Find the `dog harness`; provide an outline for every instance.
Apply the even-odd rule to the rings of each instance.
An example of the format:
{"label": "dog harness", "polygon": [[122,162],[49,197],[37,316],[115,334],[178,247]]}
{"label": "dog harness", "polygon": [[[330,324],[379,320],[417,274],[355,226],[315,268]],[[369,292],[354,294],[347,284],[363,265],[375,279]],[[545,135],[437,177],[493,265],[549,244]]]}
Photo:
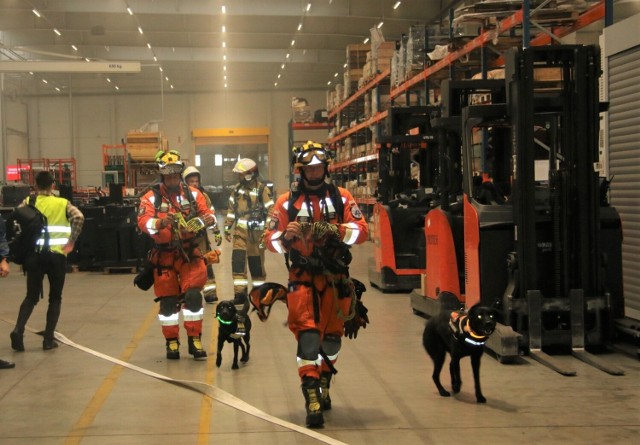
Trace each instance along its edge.
{"label": "dog harness", "polygon": [[488,336],[483,336],[479,335],[472,330],[470,326],[470,321],[467,315],[463,315],[463,313],[455,311],[451,313],[449,324],[454,338],[458,339],[462,336],[465,342],[473,346],[483,346],[488,338]]}

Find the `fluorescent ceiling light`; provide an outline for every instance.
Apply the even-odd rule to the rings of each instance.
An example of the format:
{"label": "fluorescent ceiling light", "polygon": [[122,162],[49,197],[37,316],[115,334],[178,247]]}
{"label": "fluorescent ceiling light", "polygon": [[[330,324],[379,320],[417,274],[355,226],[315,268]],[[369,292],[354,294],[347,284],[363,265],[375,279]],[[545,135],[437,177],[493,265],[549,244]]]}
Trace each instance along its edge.
{"label": "fluorescent ceiling light", "polygon": [[107,77],[107,79],[106,77],[107,82],[111,83],[111,79]]}
{"label": "fluorescent ceiling light", "polygon": [[224,5],[223,4],[221,8],[222,14],[226,14],[226,6]]}
{"label": "fluorescent ceiling light", "polygon": [[303,25],[301,24],[303,23],[300,23],[297,28],[298,32],[299,31],[301,30]]}
{"label": "fluorescent ceiling light", "polygon": [[154,61],[156,61],[157,63],[158,58],[157,60],[157,56],[154,55],[153,57]]}
{"label": "fluorescent ceiling light", "polygon": [[222,47],[225,48],[226,46],[226,42],[223,41],[222,43]]}
{"label": "fluorescent ceiling light", "polygon": [[168,83],[169,79],[168,76],[165,76],[165,79]]}
{"label": "fluorescent ceiling light", "polygon": [[338,73],[337,71],[334,75],[334,77],[338,77]]}
{"label": "fluorescent ceiling light", "polygon": [[227,88],[228,88],[228,86],[225,82],[224,87]]}
{"label": "fluorescent ceiling light", "polygon": [[119,88],[116,84],[115,89],[118,90],[119,90]]}
{"label": "fluorescent ceiling light", "polygon": [[309,2],[306,7],[306,12],[309,12],[311,8],[311,2]]}
{"label": "fluorescent ceiling light", "polygon": [[42,79],[42,82],[46,84],[49,82],[45,79]]}
{"label": "fluorescent ceiling light", "polygon": [[331,85],[331,81],[329,81],[328,80],[327,85]]}
{"label": "fluorescent ceiling light", "polygon": [[285,68],[285,64],[284,63],[281,65],[281,69],[284,69]]}
{"label": "fluorescent ceiling light", "polygon": [[365,44],[369,42],[369,37],[368,37],[364,39],[363,43]]}
{"label": "fluorescent ceiling light", "polygon": [[143,31],[141,27],[139,26],[138,25],[138,30],[140,34],[143,34]]}
{"label": "fluorescent ceiling light", "polygon": [[287,59],[290,58],[290,53],[287,53],[286,56]]}
{"label": "fluorescent ceiling light", "polygon": [[295,40],[294,38],[291,42],[291,46],[294,46],[295,44]]}
{"label": "fluorescent ceiling light", "polygon": [[276,86],[277,88],[278,82],[274,82],[274,86]]}
{"label": "fluorescent ceiling light", "polygon": [[41,14],[35,9],[32,10],[32,11],[37,17],[41,17]]}
{"label": "fluorescent ceiling light", "polygon": [[72,43],[71,47],[74,51],[78,51],[78,48],[74,45]]}
{"label": "fluorescent ceiling light", "polygon": [[172,83],[170,86],[171,89],[174,89],[174,87]]}
{"label": "fluorescent ceiling light", "polygon": [[393,8],[394,10],[398,8],[401,4],[401,1],[397,1],[394,5]]}
{"label": "fluorescent ceiling light", "polygon": [[163,72],[163,69],[161,65],[159,68],[160,73],[161,72]]}
{"label": "fluorescent ceiling light", "polygon": [[384,22],[382,21],[381,20],[377,26],[378,30],[379,29],[383,26]]}
{"label": "fluorescent ceiling light", "polygon": [[149,43],[147,43],[147,46],[150,50],[151,48],[151,44]]}
{"label": "fluorescent ceiling light", "polygon": [[223,60],[225,60],[226,62],[227,58],[226,54],[225,53],[223,56]]}
{"label": "fluorescent ceiling light", "polygon": [[343,68],[347,68],[347,66],[348,66],[346,62],[345,62],[343,66]]}
{"label": "fluorescent ceiling light", "polygon": [[55,33],[59,36],[61,36],[61,32],[56,28],[53,29],[54,33]]}
{"label": "fluorescent ceiling light", "polygon": [[59,93],[61,91],[59,87],[55,87],[55,88]]}
{"label": "fluorescent ceiling light", "polygon": [[129,14],[129,15],[133,15],[133,13],[130,7],[127,7],[126,9]]}
{"label": "fluorescent ceiling light", "polygon": [[224,24],[222,27],[222,31],[223,33],[226,32],[226,27]]}

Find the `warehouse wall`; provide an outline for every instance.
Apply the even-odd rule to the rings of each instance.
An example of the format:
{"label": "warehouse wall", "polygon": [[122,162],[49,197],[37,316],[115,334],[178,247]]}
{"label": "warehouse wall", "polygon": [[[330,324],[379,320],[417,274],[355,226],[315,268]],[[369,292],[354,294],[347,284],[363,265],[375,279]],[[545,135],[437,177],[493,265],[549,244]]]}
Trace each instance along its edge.
{"label": "warehouse wall", "polygon": [[130,95],[120,94],[108,96],[50,96],[23,98],[14,102],[5,100],[7,116],[23,116],[22,121],[7,120],[8,127],[18,127],[13,133],[22,132],[22,140],[14,141],[12,137],[7,142],[7,163],[12,164],[19,158],[77,158],[77,184],[82,187],[100,185],[102,168],[101,151],[102,144],[119,144],[128,131],[140,128],[149,122],[158,121],[159,128],[168,138],[170,147],[183,151],[186,157],[192,157],[195,150],[191,135],[193,128],[266,127],[270,128],[271,152],[271,171],[269,175],[279,191],[287,188],[288,158],[288,123],[291,117],[291,97],[296,96],[306,97],[312,110],[325,108],[326,96],[324,91],[280,91],[275,92],[231,92],[190,95],[175,93],[152,95]]}

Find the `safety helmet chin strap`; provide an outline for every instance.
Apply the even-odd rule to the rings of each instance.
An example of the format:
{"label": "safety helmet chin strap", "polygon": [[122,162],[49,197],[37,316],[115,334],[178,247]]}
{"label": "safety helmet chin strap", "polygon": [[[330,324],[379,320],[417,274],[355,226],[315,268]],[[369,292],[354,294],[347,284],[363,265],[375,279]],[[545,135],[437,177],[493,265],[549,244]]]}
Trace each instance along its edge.
{"label": "safety helmet chin strap", "polygon": [[325,163],[324,169],[324,173],[322,177],[315,180],[311,180],[307,178],[303,167],[300,170],[300,174],[303,181],[304,182],[311,186],[316,186],[320,185],[325,182],[325,180],[328,176],[327,167]]}

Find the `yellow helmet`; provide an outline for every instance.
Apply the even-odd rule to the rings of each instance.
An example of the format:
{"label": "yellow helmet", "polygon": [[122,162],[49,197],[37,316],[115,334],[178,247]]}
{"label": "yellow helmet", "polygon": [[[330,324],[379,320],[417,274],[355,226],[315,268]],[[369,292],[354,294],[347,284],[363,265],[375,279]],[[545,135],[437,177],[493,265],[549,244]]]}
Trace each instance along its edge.
{"label": "yellow helmet", "polygon": [[184,164],[181,160],[181,157],[179,152],[175,150],[171,150],[166,152],[162,150],[156,153],[155,161],[158,163],[160,175],[164,175],[177,174],[181,174],[184,169]]}
{"label": "yellow helmet", "polygon": [[310,141],[308,141],[301,146],[293,148],[294,158],[293,160],[295,168],[300,168],[305,166],[323,164],[327,166],[329,162],[329,155],[323,144]]}

